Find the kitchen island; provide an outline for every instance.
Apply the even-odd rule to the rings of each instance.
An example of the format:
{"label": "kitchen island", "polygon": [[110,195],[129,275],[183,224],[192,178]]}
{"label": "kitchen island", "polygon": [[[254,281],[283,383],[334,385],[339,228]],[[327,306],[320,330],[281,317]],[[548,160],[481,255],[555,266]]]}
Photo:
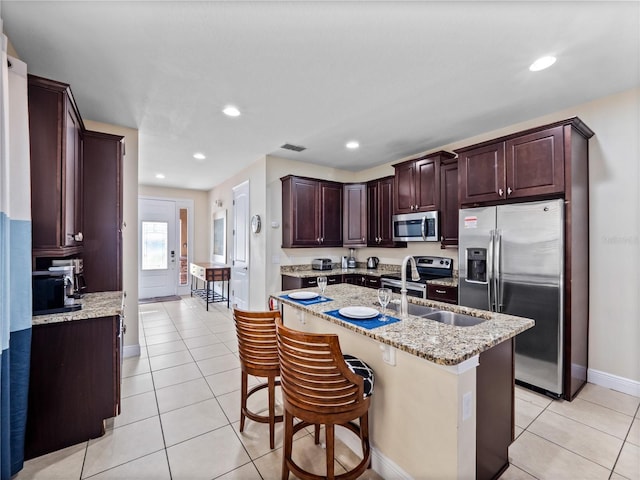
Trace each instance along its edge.
{"label": "kitchen island", "polygon": [[104,434],[104,420],[118,414],[120,409],[121,345],[121,317],[123,306],[123,292],[111,291],[85,294],[81,301],[83,309],[72,312],[35,316],[33,318],[28,410],[25,445],[25,459],[29,459],[100,436]]}
{"label": "kitchen island", "polygon": [[[351,306],[375,307],[377,303],[376,290],[340,283],[327,288],[324,295],[333,301],[306,305],[287,297],[288,291],[273,295],[281,304],[285,324],[301,331],[338,334],[343,352],[358,356],[374,369],[376,378],[370,413],[371,435],[373,451],[373,468],[385,478],[449,478],[453,479],[490,478],[497,476],[508,466],[508,446],[513,438],[513,336],[535,325],[530,319],[488,312],[432,301],[412,298],[410,302],[482,318],[484,322],[470,327],[456,327],[410,315],[400,321],[369,330],[355,323],[343,321],[324,312]],[[343,438],[350,445],[350,435]],[[359,451],[356,443],[352,450]]]}

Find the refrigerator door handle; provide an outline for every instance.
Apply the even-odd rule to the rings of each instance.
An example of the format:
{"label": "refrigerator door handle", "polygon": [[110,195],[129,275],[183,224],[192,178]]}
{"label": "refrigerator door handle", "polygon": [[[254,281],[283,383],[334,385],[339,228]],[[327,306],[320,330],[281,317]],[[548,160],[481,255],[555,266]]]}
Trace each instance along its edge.
{"label": "refrigerator door handle", "polygon": [[489,243],[487,251],[487,258],[486,263],[487,267],[487,284],[488,306],[491,311],[495,311],[495,297],[493,289],[494,277],[494,266],[493,262],[494,242],[494,230],[489,231]]}
{"label": "refrigerator door handle", "polygon": [[502,235],[500,230],[496,230],[495,237],[495,246],[496,250],[495,255],[495,286],[496,308],[496,312],[500,313],[504,310],[503,295],[503,282],[501,268],[501,253],[502,243]]}

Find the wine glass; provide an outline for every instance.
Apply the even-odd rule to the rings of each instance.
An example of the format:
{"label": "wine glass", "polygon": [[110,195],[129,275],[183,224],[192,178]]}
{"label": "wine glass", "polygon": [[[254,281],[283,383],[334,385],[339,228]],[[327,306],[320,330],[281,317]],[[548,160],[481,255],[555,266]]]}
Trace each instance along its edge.
{"label": "wine glass", "polygon": [[379,302],[383,309],[381,320],[383,322],[387,321],[386,308],[391,299],[392,292],[390,288],[378,288],[378,298]]}
{"label": "wine glass", "polygon": [[320,296],[321,301],[323,298],[325,289],[327,285],[327,278],[325,277],[317,277],[317,284],[320,290],[321,295]]}

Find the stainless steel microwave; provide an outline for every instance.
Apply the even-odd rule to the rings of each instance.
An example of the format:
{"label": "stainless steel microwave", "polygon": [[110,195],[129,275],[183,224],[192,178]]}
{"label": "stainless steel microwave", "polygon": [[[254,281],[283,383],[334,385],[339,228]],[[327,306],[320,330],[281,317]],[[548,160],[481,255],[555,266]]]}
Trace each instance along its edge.
{"label": "stainless steel microwave", "polygon": [[429,211],[427,212],[422,212],[394,215],[393,218],[393,240],[406,242],[415,241],[439,241],[438,211]]}

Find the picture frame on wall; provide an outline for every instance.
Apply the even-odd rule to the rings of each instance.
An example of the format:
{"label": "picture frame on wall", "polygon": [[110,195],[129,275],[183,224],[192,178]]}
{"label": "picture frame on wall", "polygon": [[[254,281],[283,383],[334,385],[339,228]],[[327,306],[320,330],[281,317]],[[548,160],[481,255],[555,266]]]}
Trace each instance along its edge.
{"label": "picture frame on wall", "polygon": [[226,264],[226,209],[215,212],[213,215],[212,224],[212,262],[217,263]]}

